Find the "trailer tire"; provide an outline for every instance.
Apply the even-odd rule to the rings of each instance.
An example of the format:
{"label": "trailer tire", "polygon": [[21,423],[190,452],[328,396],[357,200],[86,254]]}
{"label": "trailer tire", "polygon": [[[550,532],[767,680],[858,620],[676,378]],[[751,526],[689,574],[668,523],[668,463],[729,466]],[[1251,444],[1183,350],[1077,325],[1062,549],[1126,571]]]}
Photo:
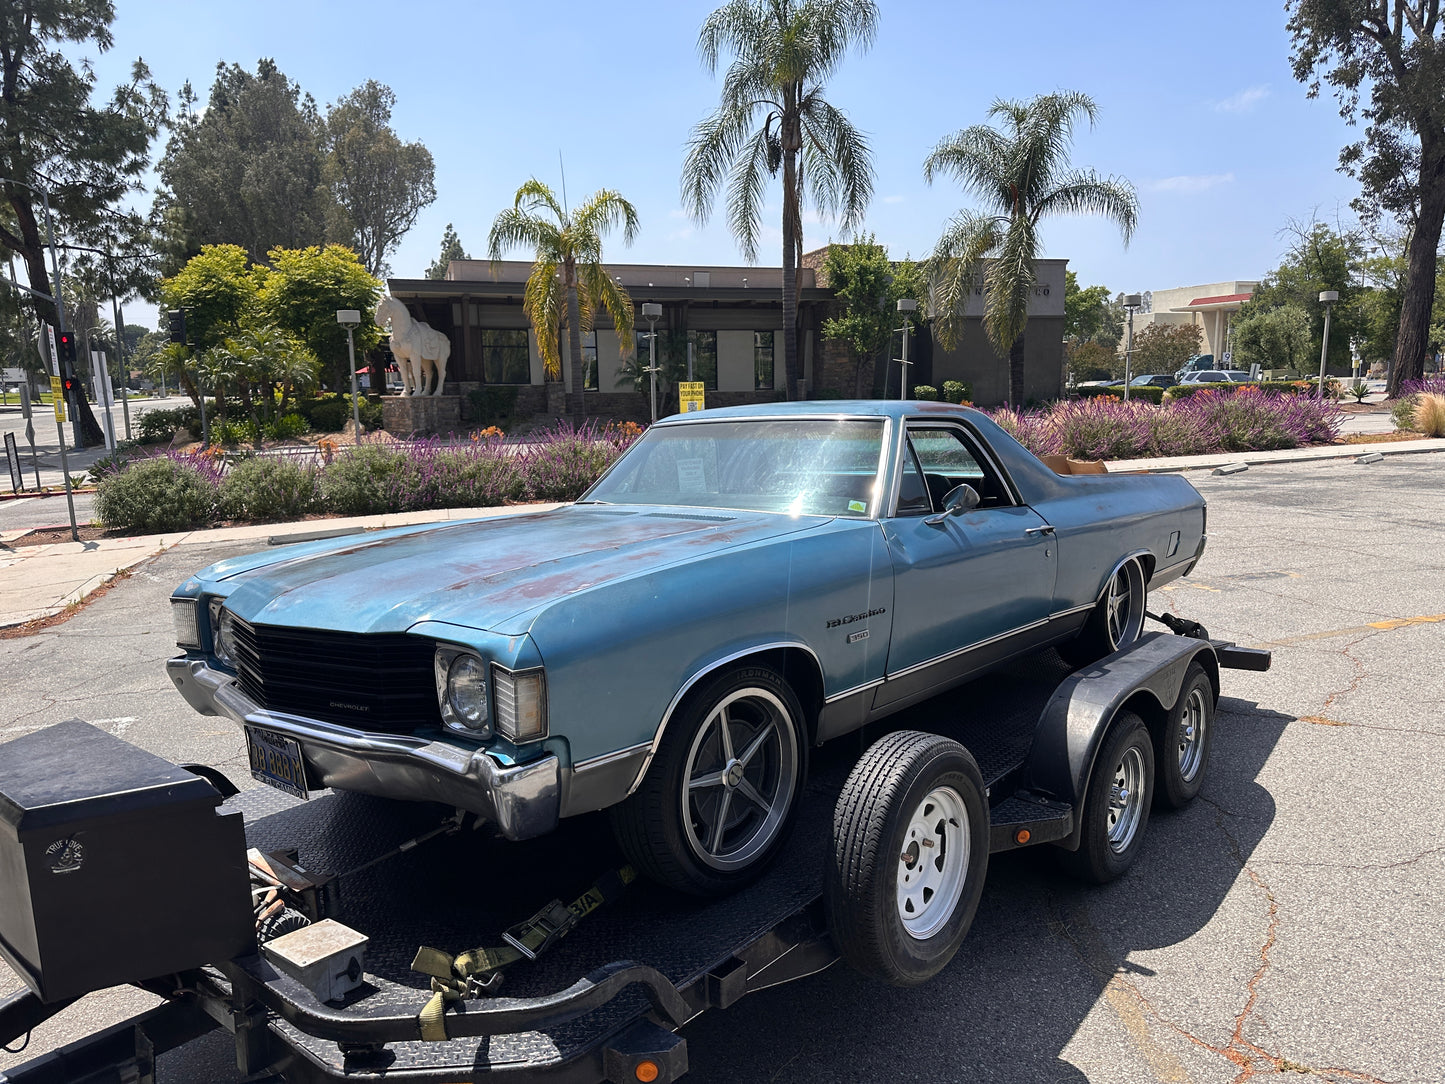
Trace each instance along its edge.
{"label": "trailer tire", "polygon": [[1197,660],[1188,667],[1176,704],[1167,715],[1164,725],[1155,734],[1155,756],[1156,784],[1154,802],[1156,808],[1182,809],[1199,794],[1206,774],[1214,729],[1215,690],[1208,674]]}
{"label": "trailer tire", "polygon": [[1059,851],[1059,862],[1069,873],[1085,881],[1102,885],[1119,877],[1130,867],[1141,849],[1147,823],[1154,786],[1154,744],[1144,722],[1133,712],[1121,712],[1113,723],[1095,759],[1082,810],[1082,833],[1077,851]]}
{"label": "trailer tire", "polygon": [[693,895],[718,897],[754,881],[777,855],[790,831],[806,774],[808,744],[803,709],[785,679],[770,667],[750,666],[722,672],[687,698],[667,727],[653,763],[635,793],[611,809],[612,828],[619,845],[635,867],[652,881]]}
{"label": "trailer tire", "polygon": [[886,735],[867,750],[849,776],[835,805],[831,854],[825,881],[825,906],[832,936],[844,960],[863,974],[895,986],[914,986],[932,977],[952,959],[971,926],[981,896],[989,855],[989,811],[981,774],[971,754],[958,742],[933,734],[905,731]]}

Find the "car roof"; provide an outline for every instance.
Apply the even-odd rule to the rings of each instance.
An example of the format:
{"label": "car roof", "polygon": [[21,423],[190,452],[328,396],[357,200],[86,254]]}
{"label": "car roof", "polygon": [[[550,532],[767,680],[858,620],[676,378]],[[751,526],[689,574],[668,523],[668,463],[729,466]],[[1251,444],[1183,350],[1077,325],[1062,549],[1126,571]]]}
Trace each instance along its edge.
{"label": "car roof", "polygon": [[790,402],[779,402],[716,408],[684,414],[678,414],[659,419],[657,425],[686,424],[696,421],[810,417],[859,417],[900,418],[932,414],[957,417],[982,414],[974,408],[933,401],[895,400],[809,400]]}

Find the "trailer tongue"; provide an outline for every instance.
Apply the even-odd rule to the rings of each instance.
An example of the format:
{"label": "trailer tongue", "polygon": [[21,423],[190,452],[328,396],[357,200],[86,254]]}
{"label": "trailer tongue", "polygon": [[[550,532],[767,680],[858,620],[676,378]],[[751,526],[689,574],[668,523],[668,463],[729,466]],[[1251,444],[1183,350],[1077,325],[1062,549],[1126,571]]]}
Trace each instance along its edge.
{"label": "trailer tongue", "polygon": [[[0,756],[0,870],[0,949],[31,989],[0,1004],[0,1043],[10,1044],[88,990],[130,981],[166,999],[159,1008],[5,1073],[6,1084],[154,1079],[154,1056],[215,1027],[233,1032],[241,1074],[276,1072],[290,1082],[397,1079],[425,1082],[488,1080],[672,1081],[687,1072],[687,1045],[677,1030],[706,1009],[726,1008],[748,993],[816,973],[841,957],[891,983],[919,981],[946,964],[971,919],[988,853],[1053,841],[1077,869],[1094,852],[1131,859],[1142,837],[1155,782],[1202,782],[1220,666],[1265,670],[1269,654],[1177,635],[1152,634],[1102,663],[1071,675],[1050,653],[894,717],[890,732],[863,756],[829,745],[815,759],[794,832],[778,861],[759,882],[727,898],[702,902],[629,880],[601,816],[570,821],[552,835],[518,845],[492,837],[449,809],[331,792],[304,802],[262,787],[226,799],[201,779],[75,720],[9,743]],[[1126,731],[1152,734],[1159,759],[1131,804],[1112,771],[1155,760]],[[896,810],[858,789],[882,782],[924,797]],[[869,834],[887,854],[873,870],[849,847]],[[914,815],[941,800],[946,818]],[[867,948],[901,943],[905,956]],[[266,912],[257,946],[255,910]]]}

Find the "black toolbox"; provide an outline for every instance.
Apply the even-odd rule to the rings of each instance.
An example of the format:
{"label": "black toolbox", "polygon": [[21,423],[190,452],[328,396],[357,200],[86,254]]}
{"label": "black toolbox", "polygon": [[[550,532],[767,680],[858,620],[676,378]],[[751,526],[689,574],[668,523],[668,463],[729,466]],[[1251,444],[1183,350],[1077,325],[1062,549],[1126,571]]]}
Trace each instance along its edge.
{"label": "black toolbox", "polygon": [[110,986],[157,977],[255,951],[242,815],[218,812],[222,797],[208,781],[76,718],[0,745],[0,953],[41,1000],[51,1003]]}

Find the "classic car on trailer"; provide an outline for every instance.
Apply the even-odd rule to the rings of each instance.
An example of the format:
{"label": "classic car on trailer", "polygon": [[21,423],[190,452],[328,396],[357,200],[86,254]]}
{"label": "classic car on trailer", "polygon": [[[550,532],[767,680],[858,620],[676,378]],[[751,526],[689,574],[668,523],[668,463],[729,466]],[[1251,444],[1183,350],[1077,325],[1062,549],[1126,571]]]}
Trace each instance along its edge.
{"label": "classic car on trailer", "polygon": [[[653,425],[578,502],[555,510],[321,541],[221,562],[185,581],[171,599],[181,654],[167,665],[175,685],[196,710],[243,725],[254,775],[296,795],[323,787],[450,805],[480,815],[513,841],[541,835],[566,817],[606,808],[627,858],[653,880],[700,895],[722,894],[755,878],[783,844],[802,791],[810,749],[1049,645],[1080,666],[1140,640],[1148,590],[1190,572],[1206,545],[1204,500],[1179,476],[1058,476],[981,411],[927,402],[824,402],[709,410]],[[1152,735],[1161,792],[1188,790],[1206,734],[1177,719]],[[1127,825],[1145,789],[1113,814]],[[1122,750],[1120,766],[1142,770],[1141,753]]]}

